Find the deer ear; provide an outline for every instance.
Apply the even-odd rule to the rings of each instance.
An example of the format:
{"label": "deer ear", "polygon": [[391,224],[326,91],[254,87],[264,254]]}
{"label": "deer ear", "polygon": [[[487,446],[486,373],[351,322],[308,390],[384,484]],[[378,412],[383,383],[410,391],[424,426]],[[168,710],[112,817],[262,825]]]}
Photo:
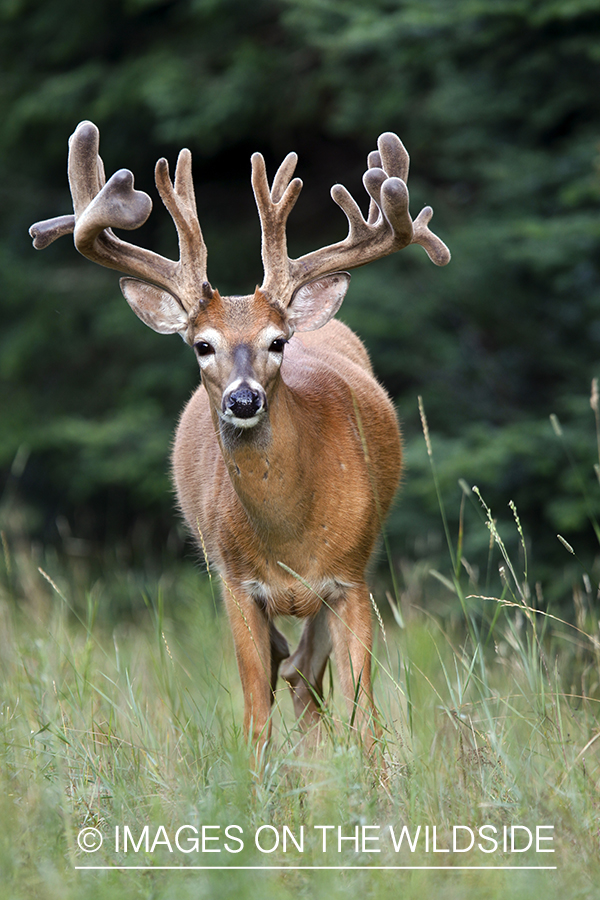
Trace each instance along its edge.
{"label": "deer ear", "polygon": [[188,317],[180,305],[170,293],[141,280],[127,277],[120,279],[120,287],[124,297],[138,317],[153,330],[162,334],[178,333],[183,334],[188,324]]}
{"label": "deer ear", "polygon": [[312,331],[324,326],[339,310],[349,285],[350,279],[350,274],[346,272],[338,272],[315,280],[304,285],[296,290],[287,309],[288,323],[297,331]]}

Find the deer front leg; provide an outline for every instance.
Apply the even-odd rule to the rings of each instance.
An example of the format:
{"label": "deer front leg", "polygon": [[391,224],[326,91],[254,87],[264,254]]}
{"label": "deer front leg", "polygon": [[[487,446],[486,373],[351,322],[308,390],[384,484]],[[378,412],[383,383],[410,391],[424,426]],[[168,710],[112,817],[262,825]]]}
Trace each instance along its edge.
{"label": "deer front leg", "polygon": [[255,602],[241,587],[224,584],[223,596],[232,632],[236,656],[244,698],[244,733],[256,744],[259,751],[269,739],[271,731],[271,715],[272,691],[271,682],[273,666],[270,623],[266,615]]}
{"label": "deer front leg", "polygon": [[372,636],[371,615],[371,606],[368,589],[364,583],[347,589],[345,597],[331,608],[328,618],[334,653],[342,692],[346,701],[352,727],[360,733],[364,745],[368,752],[372,751],[375,738],[379,735],[380,731],[372,694],[371,677]]}
{"label": "deer front leg", "polygon": [[327,610],[323,606],[317,615],[306,622],[299,644],[295,652],[287,658],[281,669],[282,677],[289,685],[297,718],[300,719],[303,730],[307,731],[319,722],[321,711],[320,704],[323,694],[322,682],[328,659],[332,649],[332,644],[327,621]]}

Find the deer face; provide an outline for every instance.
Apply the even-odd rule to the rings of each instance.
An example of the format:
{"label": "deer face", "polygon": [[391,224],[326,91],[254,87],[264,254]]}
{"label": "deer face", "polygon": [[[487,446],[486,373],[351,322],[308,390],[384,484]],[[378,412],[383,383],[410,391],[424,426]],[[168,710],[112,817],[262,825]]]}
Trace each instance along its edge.
{"label": "deer face", "polygon": [[132,278],[121,279],[121,288],[127,301],[142,321],[159,333],[178,333],[193,347],[197,357],[203,382],[213,407],[221,420],[237,428],[248,429],[258,424],[267,412],[271,396],[276,385],[285,345],[295,331],[314,331],[327,323],[340,307],[348,286],[350,275],[340,272],[308,283],[298,288],[286,308],[257,287],[254,295],[238,297],[223,297],[206,282],[202,287],[201,300],[187,302],[189,313],[166,291]]}
{"label": "deer face", "polygon": [[202,378],[212,406],[222,421],[237,428],[248,429],[258,424],[266,413],[283,358],[284,347],[292,332],[283,311],[272,304],[257,290],[254,296],[223,298],[215,292],[212,299],[203,306],[188,329],[187,339],[192,345],[198,360]]}

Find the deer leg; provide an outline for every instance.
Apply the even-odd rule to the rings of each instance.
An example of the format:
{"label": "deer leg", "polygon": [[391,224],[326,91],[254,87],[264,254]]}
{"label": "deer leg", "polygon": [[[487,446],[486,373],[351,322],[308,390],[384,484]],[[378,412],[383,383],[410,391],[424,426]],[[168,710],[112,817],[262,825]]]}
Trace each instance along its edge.
{"label": "deer leg", "polygon": [[346,701],[352,727],[359,732],[366,749],[371,752],[374,742],[380,731],[372,694],[371,675],[372,635],[370,598],[366,584],[361,584],[347,590],[345,598],[339,601],[329,613],[329,627],[331,634],[335,659],[342,692]]}
{"label": "deer leg", "polygon": [[281,662],[290,656],[290,652],[288,642],[284,636],[274,625],[272,621],[269,624],[269,630],[271,654],[271,671],[270,675],[271,695],[271,703],[273,702],[275,693],[279,669]]}
{"label": "deer leg", "polygon": [[308,730],[320,720],[321,706],[320,702],[323,695],[322,683],[325,670],[332,647],[327,621],[326,611],[324,606],[317,615],[306,622],[298,647],[293,654],[286,659],[281,669],[281,675],[290,688],[296,715],[301,721],[304,730]]}
{"label": "deer leg", "polygon": [[272,653],[270,623],[264,611],[260,609],[252,598],[240,587],[233,588],[226,584],[223,591],[224,600],[232,632],[236,656],[244,697],[244,732],[260,748],[269,740],[271,729],[271,713],[272,691],[271,687],[272,667]]}

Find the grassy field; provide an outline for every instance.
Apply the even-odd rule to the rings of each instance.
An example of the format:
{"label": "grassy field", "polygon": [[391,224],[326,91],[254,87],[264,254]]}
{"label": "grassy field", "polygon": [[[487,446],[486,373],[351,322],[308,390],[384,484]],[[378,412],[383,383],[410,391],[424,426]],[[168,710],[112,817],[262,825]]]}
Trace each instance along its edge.
{"label": "grassy field", "polygon": [[[386,769],[367,765],[349,729],[332,673],[327,682],[327,739],[317,753],[308,756],[298,744],[289,697],[282,687],[274,709],[274,740],[261,772],[253,771],[241,731],[241,693],[227,625],[215,596],[219,586],[192,567],[143,578],[106,560],[101,579],[79,560],[69,561],[5,537],[0,586],[0,761],[3,789],[0,796],[0,897],[4,898],[193,898],[330,896],[482,898],[600,898],[600,646],[595,591],[586,575],[575,591],[569,625],[539,610],[536,591],[508,557],[490,512],[487,525],[501,565],[500,580],[486,600],[457,543],[450,541],[448,571],[420,583],[421,609],[411,604],[407,580],[400,592],[400,610],[383,589],[374,595],[376,695],[385,730],[382,740]],[[122,613],[116,625],[105,612],[117,595]],[[291,621],[283,626],[291,637],[298,632]],[[522,535],[516,510],[512,527]]]}

